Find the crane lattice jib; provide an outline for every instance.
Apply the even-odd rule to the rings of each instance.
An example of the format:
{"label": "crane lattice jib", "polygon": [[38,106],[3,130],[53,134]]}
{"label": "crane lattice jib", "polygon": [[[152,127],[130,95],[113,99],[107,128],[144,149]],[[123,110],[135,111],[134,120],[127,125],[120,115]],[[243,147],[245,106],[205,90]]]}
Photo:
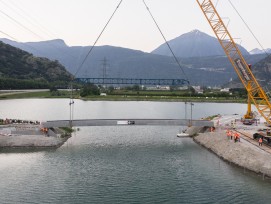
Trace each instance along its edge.
{"label": "crane lattice jib", "polygon": [[259,84],[257,80],[251,71],[237,45],[234,41],[211,0],[197,0],[200,7],[208,21],[216,36],[225,52],[236,72],[246,89],[249,95],[249,96],[261,115],[264,117],[267,122],[271,125],[271,119],[270,121],[271,113],[271,105],[268,97]]}

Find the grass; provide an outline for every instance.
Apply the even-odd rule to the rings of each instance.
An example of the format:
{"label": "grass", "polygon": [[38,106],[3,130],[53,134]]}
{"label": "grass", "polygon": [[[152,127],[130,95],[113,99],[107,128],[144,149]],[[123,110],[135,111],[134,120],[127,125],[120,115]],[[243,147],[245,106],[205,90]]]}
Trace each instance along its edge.
{"label": "grass", "polygon": [[13,94],[9,93],[5,95],[4,94],[0,95],[0,99],[13,99],[30,98],[68,98],[70,97],[70,93],[67,91],[59,91],[59,95],[51,95],[53,94],[49,91],[43,91],[39,92],[33,92],[15,93]]}
{"label": "grass", "polygon": [[209,116],[203,119],[207,120],[212,120],[220,115],[211,115],[213,116]]}
{"label": "grass", "polygon": [[[227,97],[193,97],[181,96],[181,92],[157,91],[142,91],[138,93],[135,91],[120,91],[112,95],[102,96],[90,96],[82,98],[79,96],[79,92],[74,92],[74,98],[79,99],[85,100],[108,101],[178,101],[207,102],[219,102],[242,103],[246,103],[246,99],[238,98],[238,99]],[[60,91],[53,93],[49,91],[41,91],[39,92],[12,93],[7,93],[6,95],[2,94],[0,95],[0,99],[14,99],[35,98],[70,98],[70,91]]]}

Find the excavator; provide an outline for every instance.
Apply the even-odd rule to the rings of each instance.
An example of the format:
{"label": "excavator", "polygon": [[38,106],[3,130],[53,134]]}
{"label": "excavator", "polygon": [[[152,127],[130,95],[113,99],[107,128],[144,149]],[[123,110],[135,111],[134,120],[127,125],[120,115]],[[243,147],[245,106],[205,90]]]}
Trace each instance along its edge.
{"label": "excavator", "polygon": [[252,102],[253,103],[262,117],[266,120],[266,124],[271,127],[271,104],[268,96],[258,82],[251,70],[249,65],[244,58],[237,45],[232,37],[229,32],[227,28],[211,0],[196,0],[207,20],[215,34],[219,42],[241,81],[248,93],[248,98],[247,113],[245,114],[243,119],[248,123],[246,124],[251,124],[254,117],[251,107]]}

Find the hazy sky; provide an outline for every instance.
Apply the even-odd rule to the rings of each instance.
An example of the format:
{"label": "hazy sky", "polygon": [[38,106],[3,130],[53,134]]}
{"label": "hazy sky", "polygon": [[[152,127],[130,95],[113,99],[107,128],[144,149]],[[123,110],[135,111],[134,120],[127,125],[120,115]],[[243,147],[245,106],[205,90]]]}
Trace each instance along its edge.
{"label": "hazy sky", "polygon": [[[120,1],[121,0],[0,0],[0,31],[6,33],[21,42],[30,41],[40,41],[58,38],[63,39],[68,46],[81,45],[92,45]],[[109,25],[100,39],[97,45],[111,45],[135,49],[150,52],[165,42],[156,27],[144,5],[142,0],[124,0]],[[184,33],[197,29],[214,36],[213,32],[198,5],[196,0],[145,0],[157,22],[161,28],[168,41]],[[240,13],[261,43],[266,48],[271,48],[271,29],[270,25],[271,15],[271,1],[267,0],[231,0]],[[235,41],[242,44],[245,48],[249,50],[260,47],[249,32],[237,14],[231,6],[228,0],[219,0],[217,8],[221,16],[224,17],[226,22],[230,20],[229,27],[230,32],[234,38],[239,38]],[[1,33],[0,37],[10,38]],[[212,1],[215,4],[217,0]],[[10,16],[13,20],[6,16]]]}

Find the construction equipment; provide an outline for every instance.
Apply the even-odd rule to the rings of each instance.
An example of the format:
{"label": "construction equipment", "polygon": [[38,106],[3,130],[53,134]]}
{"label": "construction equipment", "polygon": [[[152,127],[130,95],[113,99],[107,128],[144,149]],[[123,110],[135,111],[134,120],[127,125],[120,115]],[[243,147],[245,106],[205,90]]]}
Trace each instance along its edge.
{"label": "construction equipment", "polygon": [[241,81],[246,89],[248,93],[248,111],[244,117],[248,119],[252,117],[251,106],[251,102],[253,102],[258,111],[265,119],[268,125],[271,125],[271,118],[270,120],[271,112],[271,104],[267,95],[259,84],[257,80],[251,71],[249,66],[245,60],[237,45],[234,41],[228,30],[217,11],[214,5],[211,0],[196,0],[209,23],[226,54]]}
{"label": "construction equipment", "polygon": [[[248,95],[247,104],[247,111],[245,115],[244,116],[243,121],[242,121],[244,125],[251,125],[253,124],[255,120],[255,116],[253,112],[252,111],[251,104],[251,100],[249,95],[249,91],[247,91]],[[248,88],[246,89],[251,90],[251,81],[248,82]],[[249,67],[250,68],[251,68],[250,64]]]}
{"label": "construction equipment", "polygon": [[270,129],[259,129],[261,130],[257,130],[259,131],[253,134],[253,139],[258,139],[262,138],[262,140],[265,144],[270,145],[271,145],[271,133]]}

